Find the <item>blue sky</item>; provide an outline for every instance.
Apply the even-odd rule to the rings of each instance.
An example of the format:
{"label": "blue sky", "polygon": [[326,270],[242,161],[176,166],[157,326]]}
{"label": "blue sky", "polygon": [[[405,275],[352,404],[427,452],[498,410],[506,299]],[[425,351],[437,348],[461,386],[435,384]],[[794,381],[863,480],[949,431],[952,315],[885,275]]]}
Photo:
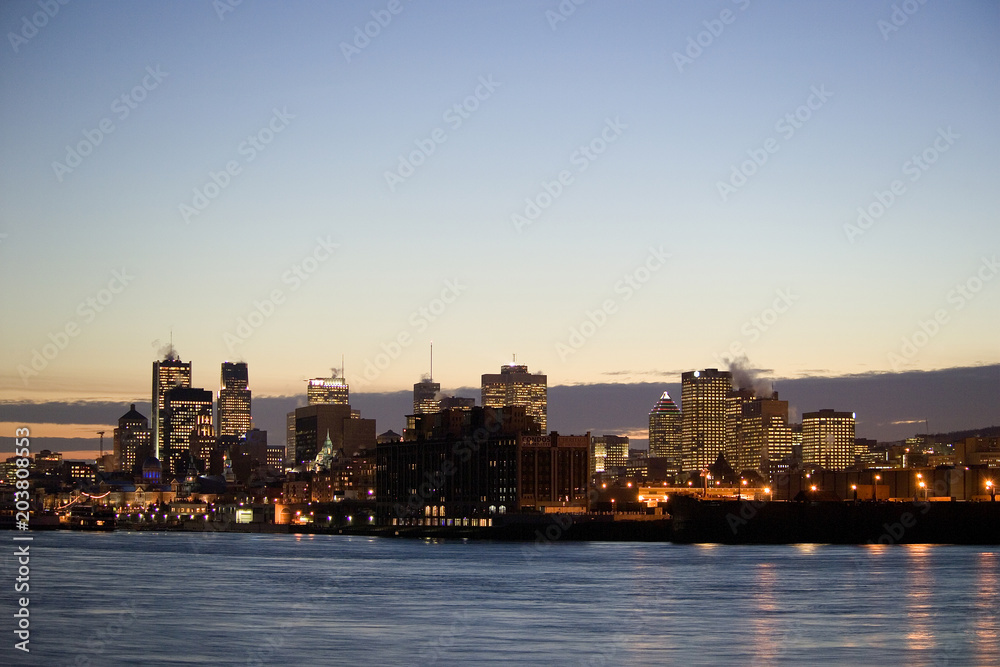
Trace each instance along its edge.
{"label": "blue sky", "polygon": [[[391,3],[244,2],[220,17],[213,3],[68,3],[27,39],[10,38],[41,10],[35,2],[5,2],[0,9],[0,152],[0,274],[2,281],[0,400],[148,399],[150,365],[171,333],[182,359],[195,361],[195,384],[215,388],[222,360],[247,360],[255,395],[300,394],[304,378],[325,375],[344,355],[353,392],[407,389],[427,369],[427,345],[435,343],[435,379],[450,387],[473,385],[512,355],[560,384],[657,381],[669,372],[721,365],[734,349],[774,378],[935,369],[997,363],[1000,281],[996,277],[1000,87],[1000,6],[990,2],[926,3],[892,27],[893,3],[587,2],[554,24],[559,2],[409,2],[349,59],[342,48]],[[71,172],[52,167],[103,124],[113,126]],[[385,174],[429,141],[435,149],[391,190]],[[518,230],[511,218],[545,197],[562,175],[566,182],[536,218]],[[226,183],[197,215],[183,215],[215,175]],[[898,193],[866,229],[855,229],[859,207],[876,211],[896,180]],[[36,357],[69,326],[75,333],[43,363]],[[734,187],[730,174],[756,155],[745,182]],[[396,358],[377,356],[403,337]],[[915,169],[911,158],[925,154],[935,161]],[[123,112],[137,87],[142,101]]]}

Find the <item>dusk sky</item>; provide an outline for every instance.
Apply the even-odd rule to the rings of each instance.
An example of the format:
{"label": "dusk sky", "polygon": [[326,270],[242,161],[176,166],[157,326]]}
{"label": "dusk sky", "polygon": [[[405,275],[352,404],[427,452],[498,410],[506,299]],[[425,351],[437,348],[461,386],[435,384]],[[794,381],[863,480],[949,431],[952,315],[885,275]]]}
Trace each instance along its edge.
{"label": "dusk sky", "polygon": [[[221,361],[246,360],[255,398],[303,395],[305,378],[327,376],[344,359],[352,394],[407,391],[428,369],[428,347],[434,341],[434,378],[446,388],[468,387],[512,358],[548,375],[549,385],[679,383],[681,371],[719,366],[741,356],[769,378],[795,379],[990,366],[1000,363],[1000,163],[1000,5],[994,2],[585,2],[300,2],[52,3],[52,17],[35,1],[0,4],[0,274],[3,286],[0,325],[0,427],[6,444],[18,423],[10,411],[28,402],[104,401],[123,406],[82,425],[57,417],[31,424],[41,436],[80,437],[115,421],[131,402],[150,401],[151,364],[171,338],[182,360],[194,362],[194,385],[217,390]],[[380,430],[399,429],[403,415],[375,416]],[[859,411],[879,406],[806,405]],[[992,400],[1000,415],[1000,372]],[[642,415],[658,397],[652,387]]]}

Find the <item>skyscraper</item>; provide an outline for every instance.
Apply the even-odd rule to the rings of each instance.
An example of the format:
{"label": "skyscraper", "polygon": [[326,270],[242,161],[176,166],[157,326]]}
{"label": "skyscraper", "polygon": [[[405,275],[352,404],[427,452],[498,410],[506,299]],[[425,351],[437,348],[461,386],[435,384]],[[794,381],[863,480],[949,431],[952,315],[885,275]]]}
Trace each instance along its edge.
{"label": "skyscraper", "polygon": [[792,432],[788,422],[788,402],[779,400],[776,391],[771,398],[758,397],[743,403],[740,427],[737,436],[739,441],[737,449],[738,455],[736,461],[731,464],[738,473],[748,470],[755,470],[766,479],[771,480],[776,473],[786,471],[792,452]]}
{"label": "skyscraper", "polygon": [[246,362],[224,362],[221,367],[221,386],[218,397],[218,419],[219,425],[218,432],[220,436],[244,436],[251,428],[251,392],[248,387],[248,371]]}
{"label": "skyscraper", "polygon": [[192,369],[191,362],[182,362],[172,348],[162,361],[153,362],[152,373],[152,411],[153,447],[154,455],[162,460],[163,456],[165,424],[165,394],[176,387],[191,388]]}
{"label": "skyscraper", "polygon": [[754,388],[733,388],[727,393],[726,400],[725,443],[723,449],[723,453],[727,461],[736,472],[740,472],[739,463],[740,457],[739,450],[739,433],[741,428],[743,415],[743,407],[754,400]]}
{"label": "skyscraper", "polygon": [[483,407],[501,408],[505,406],[524,406],[528,416],[535,420],[543,434],[547,431],[547,379],[545,375],[529,373],[527,366],[512,363],[502,366],[499,374],[482,374],[481,403]]}
{"label": "skyscraper", "polygon": [[181,464],[191,453],[193,439],[198,449],[204,440],[214,437],[213,418],[213,397],[211,391],[198,388],[177,387],[166,392],[164,399],[164,438],[161,447],[163,451],[160,457],[166,479],[182,477],[186,472],[187,466]]}
{"label": "skyscraper", "polygon": [[705,370],[684,372],[682,376],[682,469],[687,470],[705,469],[714,463],[724,448],[726,435],[726,399],[732,388],[732,376],[730,372],[710,368]]}
{"label": "skyscraper", "polygon": [[440,383],[433,382],[429,377],[413,385],[413,414],[429,414],[437,412],[441,409],[440,404]]}
{"label": "skyscraper", "polygon": [[316,378],[308,380],[307,391],[308,405],[332,404],[337,405],[349,405],[349,386],[344,377],[336,377],[336,372],[334,377],[326,378]]}
{"label": "skyscraper", "polygon": [[855,414],[848,412],[838,412],[831,409],[823,409],[816,412],[804,413],[802,424],[802,457],[804,463],[821,466],[830,470],[841,470],[851,467],[855,462],[854,450],[855,446]]}
{"label": "skyscraper", "polygon": [[598,472],[606,473],[613,477],[624,476],[629,456],[629,438],[625,436],[603,435],[590,437],[590,461],[589,466],[591,475]]}
{"label": "skyscraper", "polygon": [[649,414],[649,456],[668,459],[668,469],[679,470],[681,465],[682,443],[681,414],[680,410],[668,394],[665,390]]}
{"label": "skyscraper", "polygon": [[152,453],[151,435],[148,419],[136,410],[135,404],[131,404],[129,411],[118,419],[118,427],[114,429],[114,453],[117,469],[132,474],[141,474],[141,466]]}

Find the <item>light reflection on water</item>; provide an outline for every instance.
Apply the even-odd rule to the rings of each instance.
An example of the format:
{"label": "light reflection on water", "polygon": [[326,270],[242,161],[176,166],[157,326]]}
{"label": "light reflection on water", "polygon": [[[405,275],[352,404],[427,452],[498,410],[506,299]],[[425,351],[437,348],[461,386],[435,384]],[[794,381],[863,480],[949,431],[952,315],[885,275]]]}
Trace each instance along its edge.
{"label": "light reflection on water", "polygon": [[[32,545],[31,660],[13,664],[80,665],[148,664],[351,665],[569,664],[746,665],[821,664],[1000,665],[1000,635],[997,606],[1000,595],[1000,551],[996,548],[945,546],[690,546],[655,543],[555,543],[538,552],[522,544],[320,536],[152,533],[60,533],[39,534]],[[15,568],[5,555],[3,576],[10,581]],[[2,664],[14,652],[4,649]]]}

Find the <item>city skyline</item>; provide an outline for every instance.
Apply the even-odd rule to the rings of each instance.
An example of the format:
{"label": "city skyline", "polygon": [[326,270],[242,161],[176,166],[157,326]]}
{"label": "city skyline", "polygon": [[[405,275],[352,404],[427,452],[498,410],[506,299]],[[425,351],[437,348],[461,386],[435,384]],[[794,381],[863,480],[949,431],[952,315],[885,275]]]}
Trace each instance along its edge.
{"label": "city skyline", "polygon": [[[888,372],[884,382],[911,382],[911,408],[821,401],[793,407],[859,411],[858,435],[886,435],[907,422],[951,423],[917,396],[917,382],[997,368],[1000,272],[995,114],[1000,105],[1000,8],[990,3],[926,4],[897,17],[892,4],[772,6],[741,0],[689,7],[586,2],[567,14],[557,3],[401,4],[391,13],[385,2],[151,6],[112,2],[96,6],[65,5],[32,29],[37,2],[4,2],[0,22],[9,36],[0,54],[5,99],[0,111],[0,218],[0,275],[6,285],[0,329],[0,425],[10,431],[21,414],[35,414],[39,437],[94,438],[132,404],[148,401],[148,366],[172,340],[195,368],[194,386],[213,388],[217,363],[245,362],[252,368],[254,415],[301,396],[303,382],[337,363],[360,404],[393,401],[426,374],[428,345],[437,343],[435,378],[447,392],[475,396],[476,378],[517,356],[548,377],[548,392],[578,396],[550,425],[576,433],[590,427],[636,436],[653,401],[685,371],[742,361],[780,384],[838,377],[834,385]],[[656,384],[630,407],[572,422],[591,385],[622,394]],[[989,405],[954,401],[954,421],[970,428],[988,426]],[[79,400],[120,407],[73,422]],[[401,419],[388,409],[375,413],[380,425],[399,431]],[[280,434],[276,418],[262,424]]]}
{"label": "city skyline", "polygon": [[[898,441],[915,434],[994,427],[996,397],[991,391],[1000,375],[1000,366],[962,369],[933,373],[863,376],[851,378],[810,378],[794,380],[770,378],[745,365],[735,364],[717,374],[727,382],[719,391],[749,399],[754,391],[767,400],[778,385],[790,389],[783,396],[790,423],[801,422],[804,412],[832,409],[860,410],[858,437],[873,437],[882,442]],[[665,382],[636,385],[607,384],[553,387],[556,391],[556,423],[548,430],[625,436],[644,448],[648,431],[647,413],[643,403],[653,391],[683,396],[680,383]],[[72,458],[93,458],[97,452],[79,446],[86,438],[52,436],[44,427],[52,425],[44,416],[48,411],[98,414],[102,420],[121,409],[117,402],[78,402],[14,407],[14,411],[35,410],[34,417],[27,417],[39,432],[36,441],[53,443],[47,448],[65,452]],[[354,403],[370,418],[378,420],[377,431],[402,429],[407,414],[413,414],[412,391],[403,390],[380,394],[354,394]],[[285,412],[314,404],[308,397],[316,382],[323,383],[330,379],[319,378],[307,381],[307,391],[294,396],[256,398],[252,426],[273,433],[274,444],[289,427]],[[158,370],[167,367],[171,378],[182,368],[184,385],[209,397],[213,393],[198,387],[195,363],[183,361],[175,348],[170,348],[164,360],[154,363],[154,388]],[[895,394],[893,409],[922,416],[918,418],[876,423],[872,417],[864,418],[873,403],[884,399],[885,394]],[[100,423],[85,425],[71,415],[61,422],[67,433],[96,433]],[[950,398],[940,401],[928,398],[926,388],[932,383],[961,388],[962,392],[948,391]],[[516,376],[528,367],[508,363],[502,366]],[[473,393],[480,388],[463,387],[439,394],[443,397],[450,393]],[[710,373],[716,369],[678,372],[677,377]],[[931,418],[936,426],[943,413],[948,413],[942,427],[930,429]],[[622,412],[629,413],[625,420],[607,421],[610,414],[620,418]],[[155,441],[155,421],[151,420],[151,441]],[[345,385],[338,385],[343,390],[343,405],[347,405]],[[798,395],[797,386],[806,387],[805,395]],[[600,428],[600,419],[615,426]],[[483,379],[504,376],[484,373]],[[725,431],[733,430],[726,416]],[[141,399],[131,403],[152,406]],[[967,414],[979,414],[971,422]],[[218,405],[213,412],[218,420]],[[223,369],[232,364],[223,361]],[[917,382],[906,382],[912,376]]]}

